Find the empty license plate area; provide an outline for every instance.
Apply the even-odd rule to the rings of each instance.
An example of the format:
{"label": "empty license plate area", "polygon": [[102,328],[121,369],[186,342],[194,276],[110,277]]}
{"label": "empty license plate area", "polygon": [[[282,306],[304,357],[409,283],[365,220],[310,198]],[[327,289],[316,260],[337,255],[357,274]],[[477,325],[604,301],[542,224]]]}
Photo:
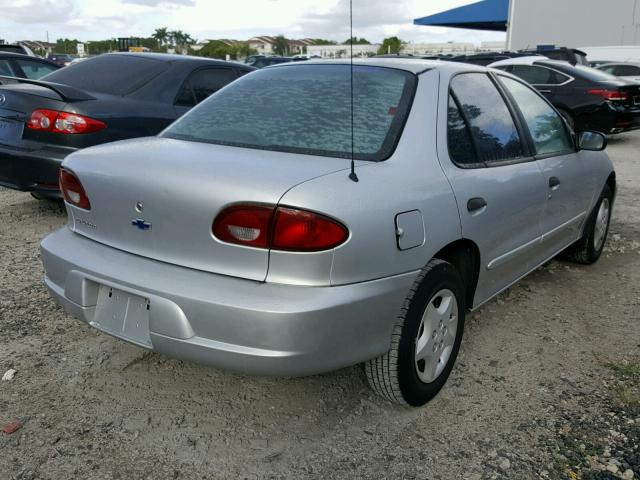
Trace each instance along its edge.
{"label": "empty license plate area", "polygon": [[100,285],[94,318],[91,324],[97,328],[118,337],[125,339],[142,346],[152,347],[149,334],[149,313],[151,306],[149,299],[122,291],[105,285]]}
{"label": "empty license plate area", "polygon": [[22,122],[11,120],[0,117],[0,144],[13,145],[17,145],[21,139],[22,136],[23,124]]}

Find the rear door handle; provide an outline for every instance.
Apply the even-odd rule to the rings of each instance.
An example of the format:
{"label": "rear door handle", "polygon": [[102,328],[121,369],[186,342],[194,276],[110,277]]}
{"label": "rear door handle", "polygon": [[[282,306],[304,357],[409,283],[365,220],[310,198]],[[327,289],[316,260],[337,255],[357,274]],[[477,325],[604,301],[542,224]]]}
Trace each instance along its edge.
{"label": "rear door handle", "polygon": [[542,89],[538,91],[541,93],[546,94],[550,94],[553,92],[550,90]]}
{"label": "rear door handle", "polygon": [[549,178],[549,188],[552,190],[557,190],[559,187],[561,182],[560,181],[558,177],[557,177],[554,176]]}
{"label": "rear door handle", "polygon": [[485,199],[480,197],[475,197],[468,200],[467,207],[468,212],[472,214],[478,214],[483,212],[487,208],[487,203]]}

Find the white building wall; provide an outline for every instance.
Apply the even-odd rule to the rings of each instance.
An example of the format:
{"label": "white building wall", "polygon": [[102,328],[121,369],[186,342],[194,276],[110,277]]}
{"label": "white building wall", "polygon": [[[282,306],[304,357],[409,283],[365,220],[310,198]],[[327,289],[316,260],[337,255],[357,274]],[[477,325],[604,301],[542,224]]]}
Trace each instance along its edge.
{"label": "white building wall", "polygon": [[[309,45],[307,48],[307,55],[315,56],[316,55],[325,58],[342,58],[349,57],[351,47],[348,45]],[[380,44],[361,45],[353,45],[353,52],[355,57],[363,57],[377,54]]]}
{"label": "white building wall", "polygon": [[507,36],[507,47],[512,50],[533,48],[541,44],[552,44],[570,47],[628,45],[640,45],[640,0],[510,0],[509,26]]}

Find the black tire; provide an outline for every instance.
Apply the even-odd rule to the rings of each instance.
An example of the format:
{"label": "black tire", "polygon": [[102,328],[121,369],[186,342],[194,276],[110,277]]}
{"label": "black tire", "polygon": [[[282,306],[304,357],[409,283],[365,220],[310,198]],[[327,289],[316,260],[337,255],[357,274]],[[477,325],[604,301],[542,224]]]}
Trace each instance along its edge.
{"label": "black tire", "polygon": [[[424,405],[436,395],[444,385],[454,365],[462,340],[465,316],[464,284],[460,275],[453,265],[443,260],[432,259],[418,277],[403,306],[394,326],[391,339],[391,348],[386,354],[368,361],[365,365],[365,371],[370,385],[376,393],[393,402],[405,405],[418,406]],[[458,320],[454,343],[443,370],[431,383],[425,383],[419,378],[415,355],[416,341],[418,336],[423,314],[430,302],[434,301],[434,296],[444,289],[453,293],[457,306]]]}
{"label": "black tire", "polygon": [[[613,202],[613,195],[609,186],[606,184],[585,225],[583,236],[575,243],[566,249],[560,256],[561,259],[577,263],[586,265],[595,263],[600,257],[604,248],[608,234]],[[606,220],[606,226],[602,240],[599,245],[596,245],[596,227],[598,214],[601,206],[606,200],[609,206],[608,213]]]}

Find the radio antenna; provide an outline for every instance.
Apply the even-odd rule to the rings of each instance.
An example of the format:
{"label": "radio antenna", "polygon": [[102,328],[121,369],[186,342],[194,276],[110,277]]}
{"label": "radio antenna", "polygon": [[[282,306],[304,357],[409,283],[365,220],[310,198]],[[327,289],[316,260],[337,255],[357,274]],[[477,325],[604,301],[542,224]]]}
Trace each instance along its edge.
{"label": "radio antenna", "polygon": [[350,102],[351,124],[351,170],[348,178],[357,183],[359,180],[355,172],[355,163],[354,159],[355,155],[354,140],[354,92],[353,69],[353,0],[350,0],[349,4],[350,8],[349,16],[350,20]]}

